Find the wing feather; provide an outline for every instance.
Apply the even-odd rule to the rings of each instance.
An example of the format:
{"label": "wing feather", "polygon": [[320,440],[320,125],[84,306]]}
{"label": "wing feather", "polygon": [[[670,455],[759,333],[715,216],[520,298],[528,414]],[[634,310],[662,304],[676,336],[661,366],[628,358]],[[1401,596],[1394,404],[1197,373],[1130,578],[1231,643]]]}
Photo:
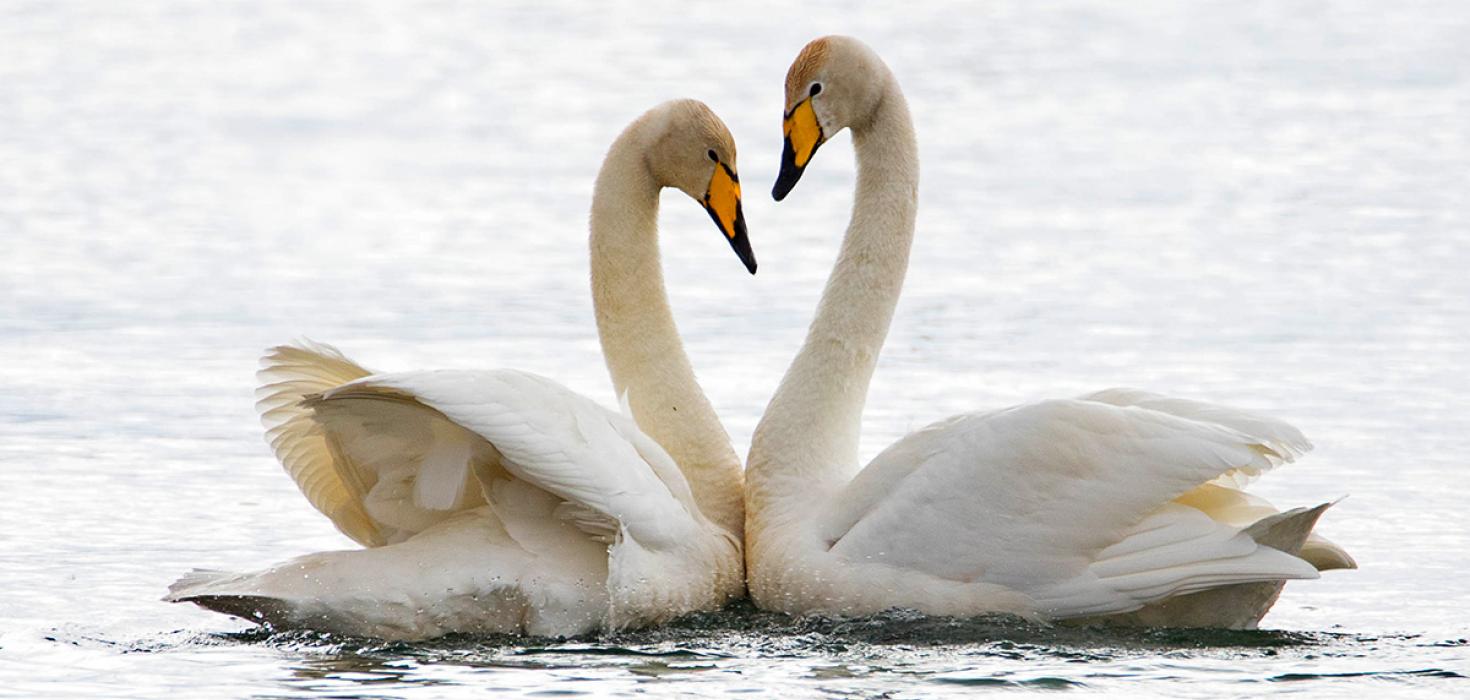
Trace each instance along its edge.
{"label": "wing feather", "polygon": [[261,384],[257,391],[257,409],[266,432],[266,438],[280,462],[312,505],[329,518],[338,529],[350,538],[366,546],[384,545],[387,541],[361,503],[371,485],[363,483],[355,472],[341,469],[325,434],[313,418],[311,410],[302,404],[306,397],[326,391],[369,375],[369,371],[349,360],[333,347],[301,340],[297,345],[273,347],[262,359],[257,378]]}
{"label": "wing feather", "polygon": [[501,467],[511,474],[576,505],[558,510],[558,516],[595,537],[606,538],[610,530],[622,530],[647,547],[673,546],[688,535],[696,511],[688,484],[670,456],[628,418],[608,410],[548,379],[515,370],[414,372],[374,375],[323,394],[322,406],[348,400],[377,397],[399,401],[473,436],[494,453]]}
{"label": "wing feather", "polygon": [[[1053,614],[1064,617],[1132,610],[1157,597],[1239,582],[1315,576],[1314,569],[1299,559],[1258,545],[1247,536],[1173,500],[1229,472],[1259,474],[1299,454],[1304,443],[1272,424],[1262,437],[1243,431],[1257,425],[1234,414],[1209,422],[1180,414],[1206,415],[1201,404],[1176,404],[1139,395],[1102,395],[1109,400],[1051,400],[998,411],[957,416],[903,438],[881,454],[833,502],[819,522],[834,554],[856,560],[881,562],[950,580],[995,582],[1025,592]],[[1157,410],[1148,404],[1167,405],[1172,411]]]}
{"label": "wing feather", "polygon": [[[1166,396],[1141,390],[1128,388],[1112,388],[1084,396],[1080,399],[1120,406],[1136,406],[1196,421],[1223,426],[1250,436],[1267,455],[1273,466],[1291,462],[1310,451],[1314,446],[1297,427],[1279,419],[1216,404]],[[1213,483],[1225,487],[1242,489],[1260,475],[1259,471],[1233,470],[1214,479]]]}
{"label": "wing feather", "polygon": [[[629,417],[610,411],[546,378],[513,370],[416,372],[374,375],[327,345],[306,341],[269,350],[258,373],[257,408],[273,451],[310,502],[351,539],[370,547],[404,540],[462,509],[486,504],[490,478],[514,476],[561,499],[553,515],[601,541],[610,541],[624,531],[645,546],[671,546],[682,538],[697,512],[689,486],[674,460]],[[522,492],[500,488],[502,495]]]}

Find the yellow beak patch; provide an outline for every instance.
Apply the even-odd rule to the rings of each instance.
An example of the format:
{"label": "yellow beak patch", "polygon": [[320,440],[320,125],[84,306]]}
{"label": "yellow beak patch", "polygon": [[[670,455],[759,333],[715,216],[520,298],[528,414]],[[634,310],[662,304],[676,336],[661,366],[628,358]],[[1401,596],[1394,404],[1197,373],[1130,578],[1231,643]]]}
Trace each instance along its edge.
{"label": "yellow beak patch", "polygon": [[721,163],[716,165],[704,198],[704,204],[715,218],[723,233],[733,241],[737,233],[736,224],[740,209],[741,193],[739,183],[727,166]]}
{"label": "yellow beak patch", "polygon": [[803,169],[822,140],[822,132],[809,97],[800,103],[785,120],[783,126],[784,135],[793,148],[794,165]]}

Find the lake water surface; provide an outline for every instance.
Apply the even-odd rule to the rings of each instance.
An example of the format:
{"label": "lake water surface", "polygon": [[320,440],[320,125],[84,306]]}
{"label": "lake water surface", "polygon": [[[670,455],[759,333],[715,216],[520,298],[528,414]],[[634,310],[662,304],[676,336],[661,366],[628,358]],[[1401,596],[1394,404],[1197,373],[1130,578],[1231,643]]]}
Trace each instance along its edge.
{"label": "lake water surface", "polygon": [[[0,0],[0,510],[0,697],[409,697],[586,694],[930,697],[1023,688],[1202,697],[1297,692],[1344,696],[1470,694],[1470,517],[1465,512],[1470,420],[1470,7],[1460,2],[1167,2],[803,3],[341,3],[33,2]],[[1290,584],[1259,632],[1119,632],[1043,628],[1008,620],[930,621],[898,613],[858,621],[796,620],[739,606],[656,630],[584,640],[449,639],[415,645],[248,631],[239,621],[158,600],[171,580],[193,566],[242,570],[349,543],[307,504],[265,448],[252,409],[255,360],[265,347],[302,336],[333,343],[373,369],[518,366],[612,403],[590,315],[585,238],[591,183],[605,148],[627,121],[664,98],[697,96],[722,115],[735,134],[759,276],[748,276],[696,204],[668,194],[661,219],[671,296],[696,367],[740,452],[803,334],[851,206],[851,151],[845,134],[822,150],[795,193],[778,208],[766,195],[778,164],[783,73],[804,42],[825,32],[860,35],[888,59],[912,100],[924,161],[919,230],[908,286],[867,405],[865,458],[905,432],[952,413],[1126,384],[1271,412],[1302,426],[1318,449],[1254,487],[1281,507],[1349,496],[1325,516],[1321,530],[1355,554],[1363,569]]]}

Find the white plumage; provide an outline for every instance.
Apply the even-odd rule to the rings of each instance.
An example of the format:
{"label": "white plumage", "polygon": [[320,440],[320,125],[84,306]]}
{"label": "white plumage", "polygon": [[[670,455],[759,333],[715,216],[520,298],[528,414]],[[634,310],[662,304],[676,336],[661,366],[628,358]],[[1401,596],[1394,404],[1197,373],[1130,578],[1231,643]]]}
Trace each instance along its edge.
{"label": "white plumage", "polygon": [[[656,220],[659,192],[666,185],[697,193],[708,183],[733,183],[733,144],[723,124],[703,104],[686,100],[662,104],[632,123],[614,143],[598,179],[592,213],[593,289],[600,339],[626,413],[613,412],[547,378],[514,370],[371,373],[328,346],[310,343],[276,348],[264,359],[257,405],[272,449],[310,502],[364,549],[310,554],[252,574],[194,571],[171,586],[166,601],[186,602],[273,626],[412,640],[456,632],[567,635],[650,624],[692,611],[719,607],[744,591],[739,460],[689,368],[657,269]],[[748,267],[754,268],[737,200],[724,199],[716,217]]]}
{"label": "white plumage", "polygon": [[[672,458],[628,417],[604,408],[550,380],[514,370],[368,374],[328,346],[279,347],[267,356],[261,402],[275,449],[304,492],[343,531],[372,549],[313,554],[249,576],[195,573],[171,587],[169,600],[190,602],[285,628],[301,627],[389,638],[428,637],[456,631],[568,634],[660,620],[689,606],[718,605],[724,598],[712,581],[739,543],[704,518],[695,505],[688,482]],[[628,573],[617,568],[648,561],[674,564],[672,569]],[[291,405],[284,399],[304,393],[307,399]]]}
{"label": "white plumage", "polygon": [[[1344,551],[1316,536],[1317,562],[1297,554],[1324,506],[1281,514],[1257,498],[1252,502],[1270,511],[1243,525],[1209,507],[1209,502],[1233,503],[1247,496],[1217,482],[1260,475],[1311,448],[1288,424],[1230,409],[1127,390],[1112,390],[1076,400],[1050,400],[996,411],[955,416],[904,437],[876,456],[855,478],[807,513],[814,537],[806,541],[798,524],[771,538],[771,547],[786,548],[776,607],[801,612],[868,613],[890,607],[911,607],[947,614],[1001,611],[1059,619],[1116,615],[1173,599],[1173,615],[1156,623],[1250,626],[1265,610],[1180,606],[1178,596],[1240,584],[1316,578],[1318,569],[1354,566]],[[1258,541],[1281,521],[1296,523],[1299,536],[1277,548]],[[791,569],[808,571],[807,580],[794,580]],[[1214,417],[1215,421],[1183,417],[1180,413]],[[1167,413],[1148,406],[1188,409]]]}
{"label": "white plumage", "polygon": [[916,144],[905,100],[891,72],[870,49],[849,37],[827,37],[808,44],[793,65],[787,81],[787,156],[775,195],[789,192],[819,140],[850,126],[860,165],[852,219],[807,338],[754,434],[747,475],[749,586],[758,606],[797,613],[865,614],[900,606],[948,616],[1005,611],[1048,620],[1101,618],[1133,624],[1252,627],[1269,608],[1285,580],[1317,577],[1319,569],[1355,566],[1346,552],[1310,532],[1327,505],[1282,512],[1240,490],[1252,479],[1305,453],[1311,446],[1299,431],[1282,421],[1220,406],[1123,388],[950,418],[901,438],[853,476],[863,402],[903,282],[915,220],[918,168]]}

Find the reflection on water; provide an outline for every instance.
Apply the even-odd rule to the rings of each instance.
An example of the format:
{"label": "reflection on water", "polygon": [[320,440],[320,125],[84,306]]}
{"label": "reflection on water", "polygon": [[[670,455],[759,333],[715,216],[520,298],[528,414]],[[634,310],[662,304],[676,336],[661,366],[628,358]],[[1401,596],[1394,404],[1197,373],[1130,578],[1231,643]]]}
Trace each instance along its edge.
{"label": "reflection on water", "polygon": [[[1297,691],[1360,697],[1364,690],[1451,692],[1469,675],[1470,539],[1459,490],[1470,426],[1470,168],[1470,9],[1453,0],[1238,3],[908,3],[901,13],[883,5],[485,4],[194,4],[147,0],[123,4],[7,3],[0,10],[0,492],[10,495],[0,513],[0,695],[440,697],[447,694],[968,694],[980,688],[1081,689],[1198,697]],[[741,451],[805,328],[848,212],[853,174],[844,135],[810,166],[800,190],[778,207],[761,194],[777,170],[783,71],[804,41],[828,31],[858,34],[881,50],[903,81],[917,120],[925,171],[913,270],[868,403],[864,455],[945,414],[1127,384],[1274,412],[1303,427],[1318,451],[1260,481],[1259,493],[1283,506],[1350,496],[1324,518],[1324,532],[1353,551],[1363,570],[1290,585],[1261,633],[1124,632],[888,615],[859,621],[791,620],[738,607],[657,630],[565,642],[453,638],[419,646],[243,631],[235,620],[157,601],[172,578],[195,565],[244,570],[307,552],[350,546],[300,496],[264,448],[251,408],[254,364],[263,347],[304,335],[335,344],[374,369],[511,366],[542,373],[612,403],[586,297],[585,218],[593,174],[608,143],[627,120],[659,100],[688,95],[707,100],[735,132],[760,275],[751,279],[708,230],[706,215],[679,195],[665,201],[663,254],[676,312],[698,370]]]}
{"label": "reflection on water", "polygon": [[[445,692],[452,687],[576,695],[640,688],[653,684],[709,684],[726,691],[769,692],[810,682],[830,692],[856,693],[921,684],[929,694],[980,687],[1027,689],[1122,689],[1142,679],[1247,684],[1316,681],[1350,684],[1353,679],[1393,684],[1467,679],[1453,667],[1453,656],[1425,653],[1422,648],[1461,649],[1470,643],[1463,639],[1428,642],[1416,635],[1379,636],[1333,632],[1134,630],[1093,627],[1052,627],[1003,616],[959,620],[927,618],[901,610],[857,620],[803,619],[759,612],[743,602],[721,611],[690,616],[659,629],[563,641],[457,636],[421,643],[386,642],[297,632],[275,634],[263,631],[201,635],[189,639],[122,647],[121,651],[188,655],[204,649],[267,650],[279,654],[291,677],[280,681],[291,689],[326,695],[349,692],[353,697],[399,697],[396,691]],[[759,676],[766,663],[780,663],[785,674]],[[1431,666],[1405,667],[1400,660],[1416,656]]]}

